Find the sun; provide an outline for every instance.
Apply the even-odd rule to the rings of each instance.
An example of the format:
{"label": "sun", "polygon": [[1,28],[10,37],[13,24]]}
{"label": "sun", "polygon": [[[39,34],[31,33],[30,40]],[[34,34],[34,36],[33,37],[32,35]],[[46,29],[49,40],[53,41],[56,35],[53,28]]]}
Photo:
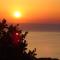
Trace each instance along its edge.
{"label": "sun", "polygon": [[14,11],[14,17],[19,18],[22,16],[21,12],[16,11],[15,13]]}

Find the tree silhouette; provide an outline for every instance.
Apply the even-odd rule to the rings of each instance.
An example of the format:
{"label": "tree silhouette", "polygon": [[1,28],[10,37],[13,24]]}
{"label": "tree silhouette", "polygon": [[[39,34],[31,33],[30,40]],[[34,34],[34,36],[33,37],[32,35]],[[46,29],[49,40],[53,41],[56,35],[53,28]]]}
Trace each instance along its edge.
{"label": "tree silhouette", "polygon": [[26,52],[27,48],[27,44],[28,45],[25,39],[25,38],[28,33],[28,32],[23,33],[25,34],[21,33],[24,32],[22,30],[18,30],[17,27],[20,25],[18,24],[14,26],[15,25],[9,25],[7,24],[5,19],[3,19],[1,23],[0,21],[0,60],[6,60],[4,59],[9,60],[13,60],[11,59],[16,60],[36,60],[36,56],[35,58],[36,52],[35,54],[36,50],[36,47],[33,51],[29,50],[29,52]]}
{"label": "tree silhouette", "polygon": [[23,31],[18,29],[17,27],[20,25],[18,24],[14,26],[15,25],[9,25],[7,24],[5,19],[3,19],[1,23],[0,21],[0,60],[59,60],[55,58],[36,58],[36,54],[37,56],[36,51],[36,47],[33,51],[29,50],[30,51],[26,52],[27,48],[27,44],[28,45],[25,39],[25,38],[28,33],[29,32],[25,32],[23,35]]}

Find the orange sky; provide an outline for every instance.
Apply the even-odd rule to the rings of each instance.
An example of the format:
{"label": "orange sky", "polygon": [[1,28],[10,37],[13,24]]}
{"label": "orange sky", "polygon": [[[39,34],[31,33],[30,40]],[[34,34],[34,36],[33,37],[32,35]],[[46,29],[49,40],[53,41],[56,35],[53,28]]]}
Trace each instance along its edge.
{"label": "orange sky", "polygon": [[[16,23],[14,22],[19,23],[17,22],[22,23],[60,23],[60,0],[0,0],[0,19],[5,18],[9,21],[7,22],[9,22]],[[17,18],[16,19],[13,15],[13,14],[16,10],[17,11],[21,12],[22,16],[23,17]]]}

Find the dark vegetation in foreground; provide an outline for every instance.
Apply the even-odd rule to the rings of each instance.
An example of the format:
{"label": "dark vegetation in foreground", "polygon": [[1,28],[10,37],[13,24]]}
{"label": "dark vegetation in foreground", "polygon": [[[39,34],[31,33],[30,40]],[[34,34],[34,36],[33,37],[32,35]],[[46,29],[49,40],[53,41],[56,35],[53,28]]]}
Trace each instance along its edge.
{"label": "dark vegetation in foreground", "polygon": [[28,45],[25,39],[25,38],[28,33],[28,32],[23,33],[23,31],[18,29],[17,27],[20,25],[18,24],[14,26],[15,25],[10,25],[6,24],[6,20],[4,18],[1,23],[0,21],[0,60],[57,60],[59,59],[47,58],[37,58],[36,55],[37,55],[36,52],[36,47],[33,51],[29,50],[30,51],[26,52],[27,48],[27,44]]}

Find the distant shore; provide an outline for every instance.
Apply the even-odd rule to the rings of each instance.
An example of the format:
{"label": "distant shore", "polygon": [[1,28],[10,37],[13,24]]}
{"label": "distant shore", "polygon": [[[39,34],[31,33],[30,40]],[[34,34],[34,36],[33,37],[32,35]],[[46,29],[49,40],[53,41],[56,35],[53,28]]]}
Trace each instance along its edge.
{"label": "distant shore", "polygon": [[39,58],[36,60],[60,60],[60,59],[56,58]]}

